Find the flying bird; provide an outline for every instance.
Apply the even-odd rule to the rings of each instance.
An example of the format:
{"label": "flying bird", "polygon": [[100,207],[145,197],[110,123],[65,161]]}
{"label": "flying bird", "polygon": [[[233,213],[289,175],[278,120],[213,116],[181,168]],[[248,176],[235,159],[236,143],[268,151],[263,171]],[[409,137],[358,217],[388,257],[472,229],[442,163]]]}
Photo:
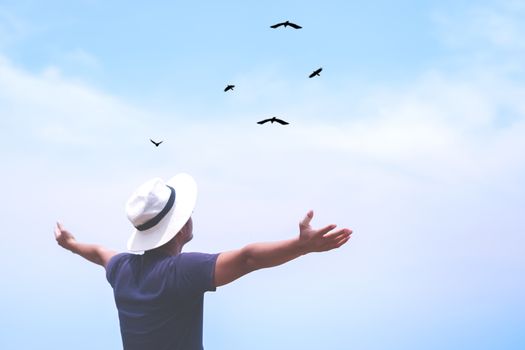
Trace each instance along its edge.
{"label": "flying bird", "polygon": [[150,139],[151,142],[157,147],[164,141],[156,142],[154,141]]}
{"label": "flying bird", "polygon": [[269,27],[273,28],[275,28],[274,29],[279,27],[282,26],[286,27],[289,26],[296,29],[301,29],[302,27],[294,23],[288,21],[284,22],[278,23]]}
{"label": "flying bird", "polygon": [[288,125],[289,123],[283,120],[279,119],[275,117],[267,119],[257,122],[257,124],[261,124],[261,125],[268,122],[274,123],[275,122],[279,123],[283,125]]}
{"label": "flying bird", "polygon": [[309,78],[313,78],[315,76],[320,76],[320,72],[322,71],[322,68],[320,68],[316,70],[309,75]]}
{"label": "flying bird", "polygon": [[226,92],[230,90],[234,91],[233,90],[233,88],[236,86],[234,85],[227,85],[225,89],[224,88],[224,92]]}

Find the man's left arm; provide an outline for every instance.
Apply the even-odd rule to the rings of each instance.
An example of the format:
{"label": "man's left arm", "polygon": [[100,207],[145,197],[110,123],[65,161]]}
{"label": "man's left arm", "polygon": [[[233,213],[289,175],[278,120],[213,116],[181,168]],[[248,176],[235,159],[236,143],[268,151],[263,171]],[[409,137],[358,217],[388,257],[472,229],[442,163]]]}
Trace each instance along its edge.
{"label": "man's left arm", "polygon": [[77,242],[73,235],[63,227],[61,223],[57,223],[54,233],[58,244],[64,248],[72,252],[81,256],[89,261],[102,266],[106,268],[109,261],[117,252],[108,249],[100,245],[88,244]]}

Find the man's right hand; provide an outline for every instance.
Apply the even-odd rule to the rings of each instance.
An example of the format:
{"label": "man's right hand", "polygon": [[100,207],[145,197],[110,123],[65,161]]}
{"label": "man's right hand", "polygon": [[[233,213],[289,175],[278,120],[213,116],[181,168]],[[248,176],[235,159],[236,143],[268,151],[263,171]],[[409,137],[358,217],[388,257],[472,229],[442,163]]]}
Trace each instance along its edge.
{"label": "man's right hand", "polygon": [[352,233],[352,230],[345,228],[330,232],[336,228],[336,225],[329,225],[320,229],[313,229],[310,224],[314,214],[312,210],[310,210],[299,224],[300,234],[299,238],[301,243],[304,247],[306,253],[327,251],[338,248],[344,244],[349,240]]}
{"label": "man's right hand", "polygon": [[253,243],[248,245],[241,249],[220,253],[215,266],[215,286],[218,287],[229,283],[246,274],[259,269],[277,266],[311,252],[319,252],[331,250],[340,247],[348,241],[352,232],[351,230],[344,228],[330,232],[335,229],[336,225],[330,225],[318,230],[314,229],[310,226],[310,222],[313,217],[313,211],[309,211],[306,216],[300,223],[300,236],[291,239],[274,242]]}
{"label": "man's right hand", "polygon": [[57,222],[54,232],[55,234],[55,238],[58,244],[62,247],[66,249],[71,250],[72,249],[72,245],[74,244],[76,240],[74,236],[68,231],[65,229],[61,223]]}

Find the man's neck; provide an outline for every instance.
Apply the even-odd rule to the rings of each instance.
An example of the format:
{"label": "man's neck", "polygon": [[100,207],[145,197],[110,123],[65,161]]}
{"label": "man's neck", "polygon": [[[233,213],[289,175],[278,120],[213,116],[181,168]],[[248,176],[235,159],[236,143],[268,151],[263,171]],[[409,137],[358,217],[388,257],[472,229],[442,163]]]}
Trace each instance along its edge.
{"label": "man's neck", "polygon": [[175,238],[160,247],[156,248],[159,251],[172,256],[175,256],[181,253],[184,244],[182,244],[178,241],[176,237]]}

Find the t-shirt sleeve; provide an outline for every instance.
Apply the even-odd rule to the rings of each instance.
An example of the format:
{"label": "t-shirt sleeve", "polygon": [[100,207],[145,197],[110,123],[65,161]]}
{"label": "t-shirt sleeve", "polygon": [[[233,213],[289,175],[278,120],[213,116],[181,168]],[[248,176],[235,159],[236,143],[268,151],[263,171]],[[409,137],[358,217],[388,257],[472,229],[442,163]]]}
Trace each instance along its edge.
{"label": "t-shirt sleeve", "polygon": [[113,256],[108,262],[106,266],[106,278],[112,287],[114,286],[114,282],[116,270],[122,257],[126,254],[125,253],[121,253]]}
{"label": "t-shirt sleeve", "polygon": [[182,253],[178,255],[177,273],[178,287],[182,290],[192,293],[203,293],[207,291],[215,291],[216,289],[214,279],[216,261],[219,254],[193,253]]}

